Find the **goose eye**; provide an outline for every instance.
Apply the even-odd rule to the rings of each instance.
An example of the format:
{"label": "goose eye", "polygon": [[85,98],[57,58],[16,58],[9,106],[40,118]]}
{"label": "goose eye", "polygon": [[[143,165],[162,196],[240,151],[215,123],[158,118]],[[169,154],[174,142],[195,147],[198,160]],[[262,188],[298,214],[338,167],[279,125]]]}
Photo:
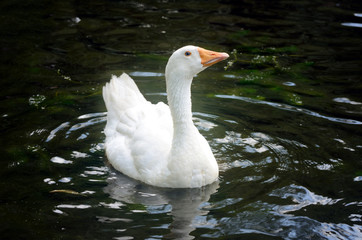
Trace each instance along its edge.
{"label": "goose eye", "polygon": [[191,55],[191,52],[190,51],[186,51],[185,53],[185,57],[186,55],[187,57]]}

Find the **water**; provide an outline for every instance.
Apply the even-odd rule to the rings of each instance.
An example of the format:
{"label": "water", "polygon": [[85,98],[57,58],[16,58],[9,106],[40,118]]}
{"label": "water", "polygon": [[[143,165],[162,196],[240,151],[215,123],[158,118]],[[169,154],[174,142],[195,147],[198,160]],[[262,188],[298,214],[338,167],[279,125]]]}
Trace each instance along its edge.
{"label": "water", "polygon": [[[0,224],[1,239],[225,239],[362,239],[361,185],[362,179],[362,98],[361,69],[362,6],[360,1],[153,1],[99,1],[4,1],[0,2],[1,20],[1,74],[0,107],[1,111]],[[168,58],[174,49],[187,44],[194,44],[209,49],[231,53],[228,62],[220,63],[199,74],[192,83],[194,122],[210,143],[220,167],[220,181],[200,189],[173,190],[151,187],[130,179],[115,171],[107,164],[103,143],[106,111],[100,91],[112,74],[129,73],[136,81],[141,90],[151,102],[166,101],[163,71]]]}

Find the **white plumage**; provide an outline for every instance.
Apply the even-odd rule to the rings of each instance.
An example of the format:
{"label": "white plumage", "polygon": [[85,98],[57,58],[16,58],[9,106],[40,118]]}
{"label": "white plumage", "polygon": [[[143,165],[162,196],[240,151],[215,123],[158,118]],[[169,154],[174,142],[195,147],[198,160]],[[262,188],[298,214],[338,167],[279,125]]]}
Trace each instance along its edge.
{"label": "white plumage", "polygon": [[192,121],[191,102],[191,85],[193,76],[207,67],[228,57],[227,53],[217,53],[193,46],[186,46],[174,52],[167,63],[166,72],[167,97],[169,106],[161,102],[153,105],[145,99],[132,79],[125,73],[119,77],[113,76],[110,82],[103,87],[103,96],[108,112],[105,130],[106,139],[105,146],[108,159],[114,168],[128,176],[154,186],[177,188],[187,188],[200,187],[214,182],[218,177],[218,165],[207,142],[194,125]]}

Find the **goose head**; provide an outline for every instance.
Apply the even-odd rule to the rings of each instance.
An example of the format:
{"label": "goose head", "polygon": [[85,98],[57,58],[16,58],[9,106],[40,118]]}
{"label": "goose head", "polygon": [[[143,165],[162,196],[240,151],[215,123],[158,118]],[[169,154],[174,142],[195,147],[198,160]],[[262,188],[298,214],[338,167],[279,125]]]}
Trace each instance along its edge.
{"label": "goose head", "polygon": [[175,51],[171,56],[166,66],[166,79],[173,75],[177,75],[182,78],[191,79],[197,74],[202,71],[208,67],[229,57],[227,53],[216,52],[204,49],[200,47],[190,45],[181,48]]}
{"label": "goose head", "polygon": [[167,98],[175,126],[177,122],[186,122],[192,125],[191,98],[191,86],[193,77],[200,72],[212,65],[229,57],[228,53],[222,53],[211,51],[195,46],[185,46],[175,51],[171,56],[167,64],[165,73],[167,93]]}

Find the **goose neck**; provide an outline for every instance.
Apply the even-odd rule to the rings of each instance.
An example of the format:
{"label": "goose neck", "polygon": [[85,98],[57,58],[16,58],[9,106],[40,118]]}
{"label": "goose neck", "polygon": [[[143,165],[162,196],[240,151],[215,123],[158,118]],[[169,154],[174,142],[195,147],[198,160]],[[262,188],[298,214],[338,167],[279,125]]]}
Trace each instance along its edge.
{"label": "goose neck", "polygon": [[167,94],[168,102],[170,109],[174,125],[175,126],[181,125],[186,126],[190,124],[193,125],[192,120],[192,112],[191,93],[191,89],[192,77],[188,77],[181,75],[176,76],[172,75],[170,76],[166,76],[167,88]]}

